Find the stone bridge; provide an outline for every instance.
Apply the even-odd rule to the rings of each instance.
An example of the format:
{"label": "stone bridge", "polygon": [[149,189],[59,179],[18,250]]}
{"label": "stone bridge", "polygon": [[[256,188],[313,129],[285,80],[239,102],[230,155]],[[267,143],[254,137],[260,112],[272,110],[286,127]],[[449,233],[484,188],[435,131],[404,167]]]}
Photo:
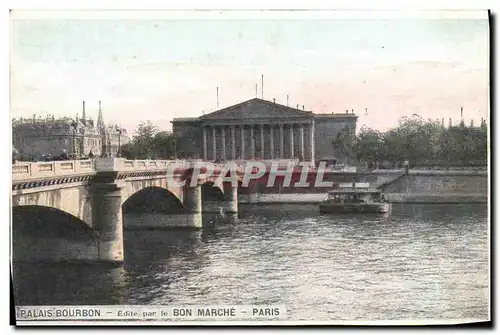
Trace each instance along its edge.
{"label": "stone bridge", "polygon": [[[57,212],[77,218],[81,225],[73,228],[69,235],[87,234],[93,238],[83,244],[71,242],[64,248],[70,259],[87,259],[103,261],[120,262],[124,260],[123,241],[123,224],[122,207],[145,191],[153,189],[162,190],[175,214],[170,225],[176,227],[194,227],[198,228],[202,226],[202,211],[223,211],[228,214],[238,212],[238,187],[229,182],[222,182],[217,178],[224,170],[222,165],[216,165],[213,173],[206,177],[201,174],[191,183],[194,167],[201,161],[147,161],[110,158],[102,158],[94,160],[64,161],[29,163],[17,163],[12,166],[12,204],[14,215],[29,216],[39,221],[38,233],[48,230],[51,223],[40,219],[48,212]],[[32,238],[24,239],[24,244],[19,250],[29,248],[40,235],[32,233]],[[71,227],[53,227],[58,231],[65,230],[70,231]],[[14,233],[21,228],[13,224]],[[37,231],[37,227],[28,227],[27,230]],[[50,238],[45,247],[50,249]],[[67,234],[61,233],[61,238],[65,239]],[[241,169],[236,165],[238,174]],[[68,253],[67,249],[74,250]]]}
{"label": "stone bridge", "polygon": [[[334,184],[345,182],[367,182],[383,191],[390,202],[419,202],[436,203],[487,202],[488,176],[486,171],[435,171],[387,170],[367,172],[350,172],[313,169],[306,171],[296,168],[286,175],[273,175],[267,166],[266,171],[244,180],[243,171],[253,174],[252,162],[233,162],[238,184],[224,181],[218,176],[227,176],[229,165],[211,163],[205,167],[214,167],[214,171],[193,169],[203,161],[149,161],[104,158],[91,160],[26,163],[20,163],[12,165],[12,190],[14,259],[23,259],[25,255],[30,255],[31,259],[59,259],[119,262],[124,261],[123,228],[143,228],[202,227],[202,212],[238,213],[238,203],[317,203],[323,200],[325,195]],[[142,219],[124,222],[122,211],[141,205],[163,205],[162,219],[153,215],[153,220]],[[298,186],[306,181],[306,186]]]}

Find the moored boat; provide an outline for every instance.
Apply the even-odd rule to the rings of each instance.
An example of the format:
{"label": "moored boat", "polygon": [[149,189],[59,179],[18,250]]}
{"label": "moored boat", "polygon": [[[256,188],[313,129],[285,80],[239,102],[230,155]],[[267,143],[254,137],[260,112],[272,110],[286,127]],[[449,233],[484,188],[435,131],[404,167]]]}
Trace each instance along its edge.
{"label": "moored boat", "polygon": [[368,183],[347,183],[343,184],[339,184],[338,187],[328,192],[327,196],[323,203],[320,204],[320,213],[386,213],[390,212],[391,204],[386,201],[384,196],[381,191],[370,187]]}

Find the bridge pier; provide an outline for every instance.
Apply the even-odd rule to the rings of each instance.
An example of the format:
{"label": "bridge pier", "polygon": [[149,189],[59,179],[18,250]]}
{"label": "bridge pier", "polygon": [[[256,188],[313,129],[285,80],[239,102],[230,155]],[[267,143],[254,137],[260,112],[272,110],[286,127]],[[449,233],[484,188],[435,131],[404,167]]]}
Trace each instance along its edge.
{"label": "bridge pier", "polygon": [[99,236],[97,252],[97,260],[105,262],[120,263],[124,261],[123,227],[122,204],[122,200],[121,187],[115,183],[96,183],[92,185],[92,219],[93,227]]}
{"label": "bridge pier", "polygon": [[213,199],[214,198],[210,199],[210,196],[205,195],[205,197],[202,197],[202,209],[203,213],[221,214],[221,211],[226,214],[231,213],[238,213],[238,187],[233,187],[229,182],[227,185],[225,184],[221,187],[223,188],[222,197],[217,200]]}
{"label": "bridge pier", "polygon": [[238,186],[234,187],[229,182],[228,185],[224,185],[224,201],[221,202],[220,205],[224,213],[238,213]]}
{"label": "bridge pier", "polygon": [[259,185],[255,180],[251,180],[247,188],[247,192],[246,197],[242,200],[246,203],[250,204],[257,203],[260,196],[259,191]]}
{"label": "bridge pier", "polygon": [[190,187],[187,181],[184,189],[183,202],[185,207],[188,212],[184,215],[186,219],[185,224],[186,227],[202,228],[202,199],[201,184],[194,187]]}

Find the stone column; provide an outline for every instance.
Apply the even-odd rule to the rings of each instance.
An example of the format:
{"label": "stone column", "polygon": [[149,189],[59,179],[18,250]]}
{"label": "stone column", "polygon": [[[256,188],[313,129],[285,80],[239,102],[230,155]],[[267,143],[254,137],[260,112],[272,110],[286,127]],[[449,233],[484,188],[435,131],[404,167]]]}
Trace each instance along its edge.
{"label": "stone column", "polygon": [[206,160],[207,160],[207,140],[206,127],[204,127],[202,128],[203,134],[203,159]]}
{"label": "stone column", "polygon": [[189,227],[202,228],[202,198],[201,185],[197,185],[196,187],[190,187],[190,180],[187,180],[184,188],[183,201],[183,206],[187,209],[185,226]]}
{"label": "stone column", "polygon": [[251,158],[254,159],[255,159],[255,144],[254,131],[254,127],[252,124],[250,128],[251,134],[250,132],[251,142]]}
{"label": "stone column", "polygon": [[264,125],[261,124],[260,127],[260,141],[261,145],[260,152],[261,160],[264,159],[265,159],[265,153],[264,132]]}
{"label": "stone column", "polygon": [[244,135],[245,129],[244,125],[242,125],[240,126],[241,136],[241,142],[240,151],[241,159],[245,159],[245,139]]}
{"label": "stone column", "polygon": [[293,128],[293,124],[290,124],[290,151],[291,149],[290,158],[293,159],[294,157],[294,137]]}
{"label": "stone column", "polygon": [[227,185],[224,185],[224,201],[221,202],[220,205],[224,213],[238,213],[238,189],[237,187],[233,187],[231,183],[227,183]]}
{"label": "stone column", "polygon": [[302,159],[303,161],[305,157],[304,146],[304,128],[303,124],[300,124],[300,151]]}
{"label": "stone column", "polygon": [[216,131],[214,126],[212,126],[212,134],[213,150],[213,160],[215,160],[217,159],[216,142]]}
{"label": "stone column", "polygon": [[235,134],[235,127],[233,124],[231,127],[231,134],[232,152],[231,159],[234,160],[236,159],[236,151]]}
{"label": "stone column", "polygon": [[247,191],[248,192],[247,201],[252,204],[254,203],[258,203],[259,197],[260,196],[259,192],[258,181],[256,180],[250,180]]}
{"label": "stone column", "polygon": [[222,146],[222,159],[225,160],[226,160],[226,142],[225,133],[226,127],[224,126],[221,127]]}
{"label": "stone column", "polygon": [[311,137],[310,141],[311,145],[311,161],[314,165],[315,161],[315,123],[314,119],[313,119],[310,125],[311,128],[310,133]]}
{"label": "stone column", "polygon": [[271,159],[274,159],[275,152],[274,143],[274,126],[272,123],[270,126],[270,139],[271,155]]}
{"label": "stone column", "polygon": [[278,158],[283,159],[284,157],[284,133],[283,124],[281,124],[279,125],[280,131],[280,157]]}
{"label": "stone column", "polygon": [[92,194],[92,219],[93,227],[99,235],[98,246],[98,261],[120,263],[124,261],[123,234],[122,201],[121,187],[114,183],[96,183],[91,186]]}

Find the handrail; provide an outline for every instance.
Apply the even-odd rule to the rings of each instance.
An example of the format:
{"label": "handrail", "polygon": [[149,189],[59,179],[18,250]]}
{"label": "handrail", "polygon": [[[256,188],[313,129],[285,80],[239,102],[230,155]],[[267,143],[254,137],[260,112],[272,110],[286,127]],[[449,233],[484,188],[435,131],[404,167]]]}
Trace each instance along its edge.
{"label": "handrail", "polygon": [[[98,158],[89,160],[73,160],[59,161],[37,162],[18,162],[12,165],[12,177],[14,181],[32,179],[39,179],[57,176],[64,176],[111,171],[123,172],[134,171],[166,171],[170,168],[174,167],[180,170],[185,170],[193,168],[198,164],[208,163],[201,160],[129,160],[122,158]],[[214,165],[216,170],[222,168],[225,164],[217,164],[209,163]]]}
{"label": "handrail", "polygon": [[90,160],[77,160],[71,161],[38,162],[19,162],[12,165],[12,175],[13,181],[22,180],[44,178],[56,176],[76,175],[83,174],[94,173],[96,172],[94,162]]}

